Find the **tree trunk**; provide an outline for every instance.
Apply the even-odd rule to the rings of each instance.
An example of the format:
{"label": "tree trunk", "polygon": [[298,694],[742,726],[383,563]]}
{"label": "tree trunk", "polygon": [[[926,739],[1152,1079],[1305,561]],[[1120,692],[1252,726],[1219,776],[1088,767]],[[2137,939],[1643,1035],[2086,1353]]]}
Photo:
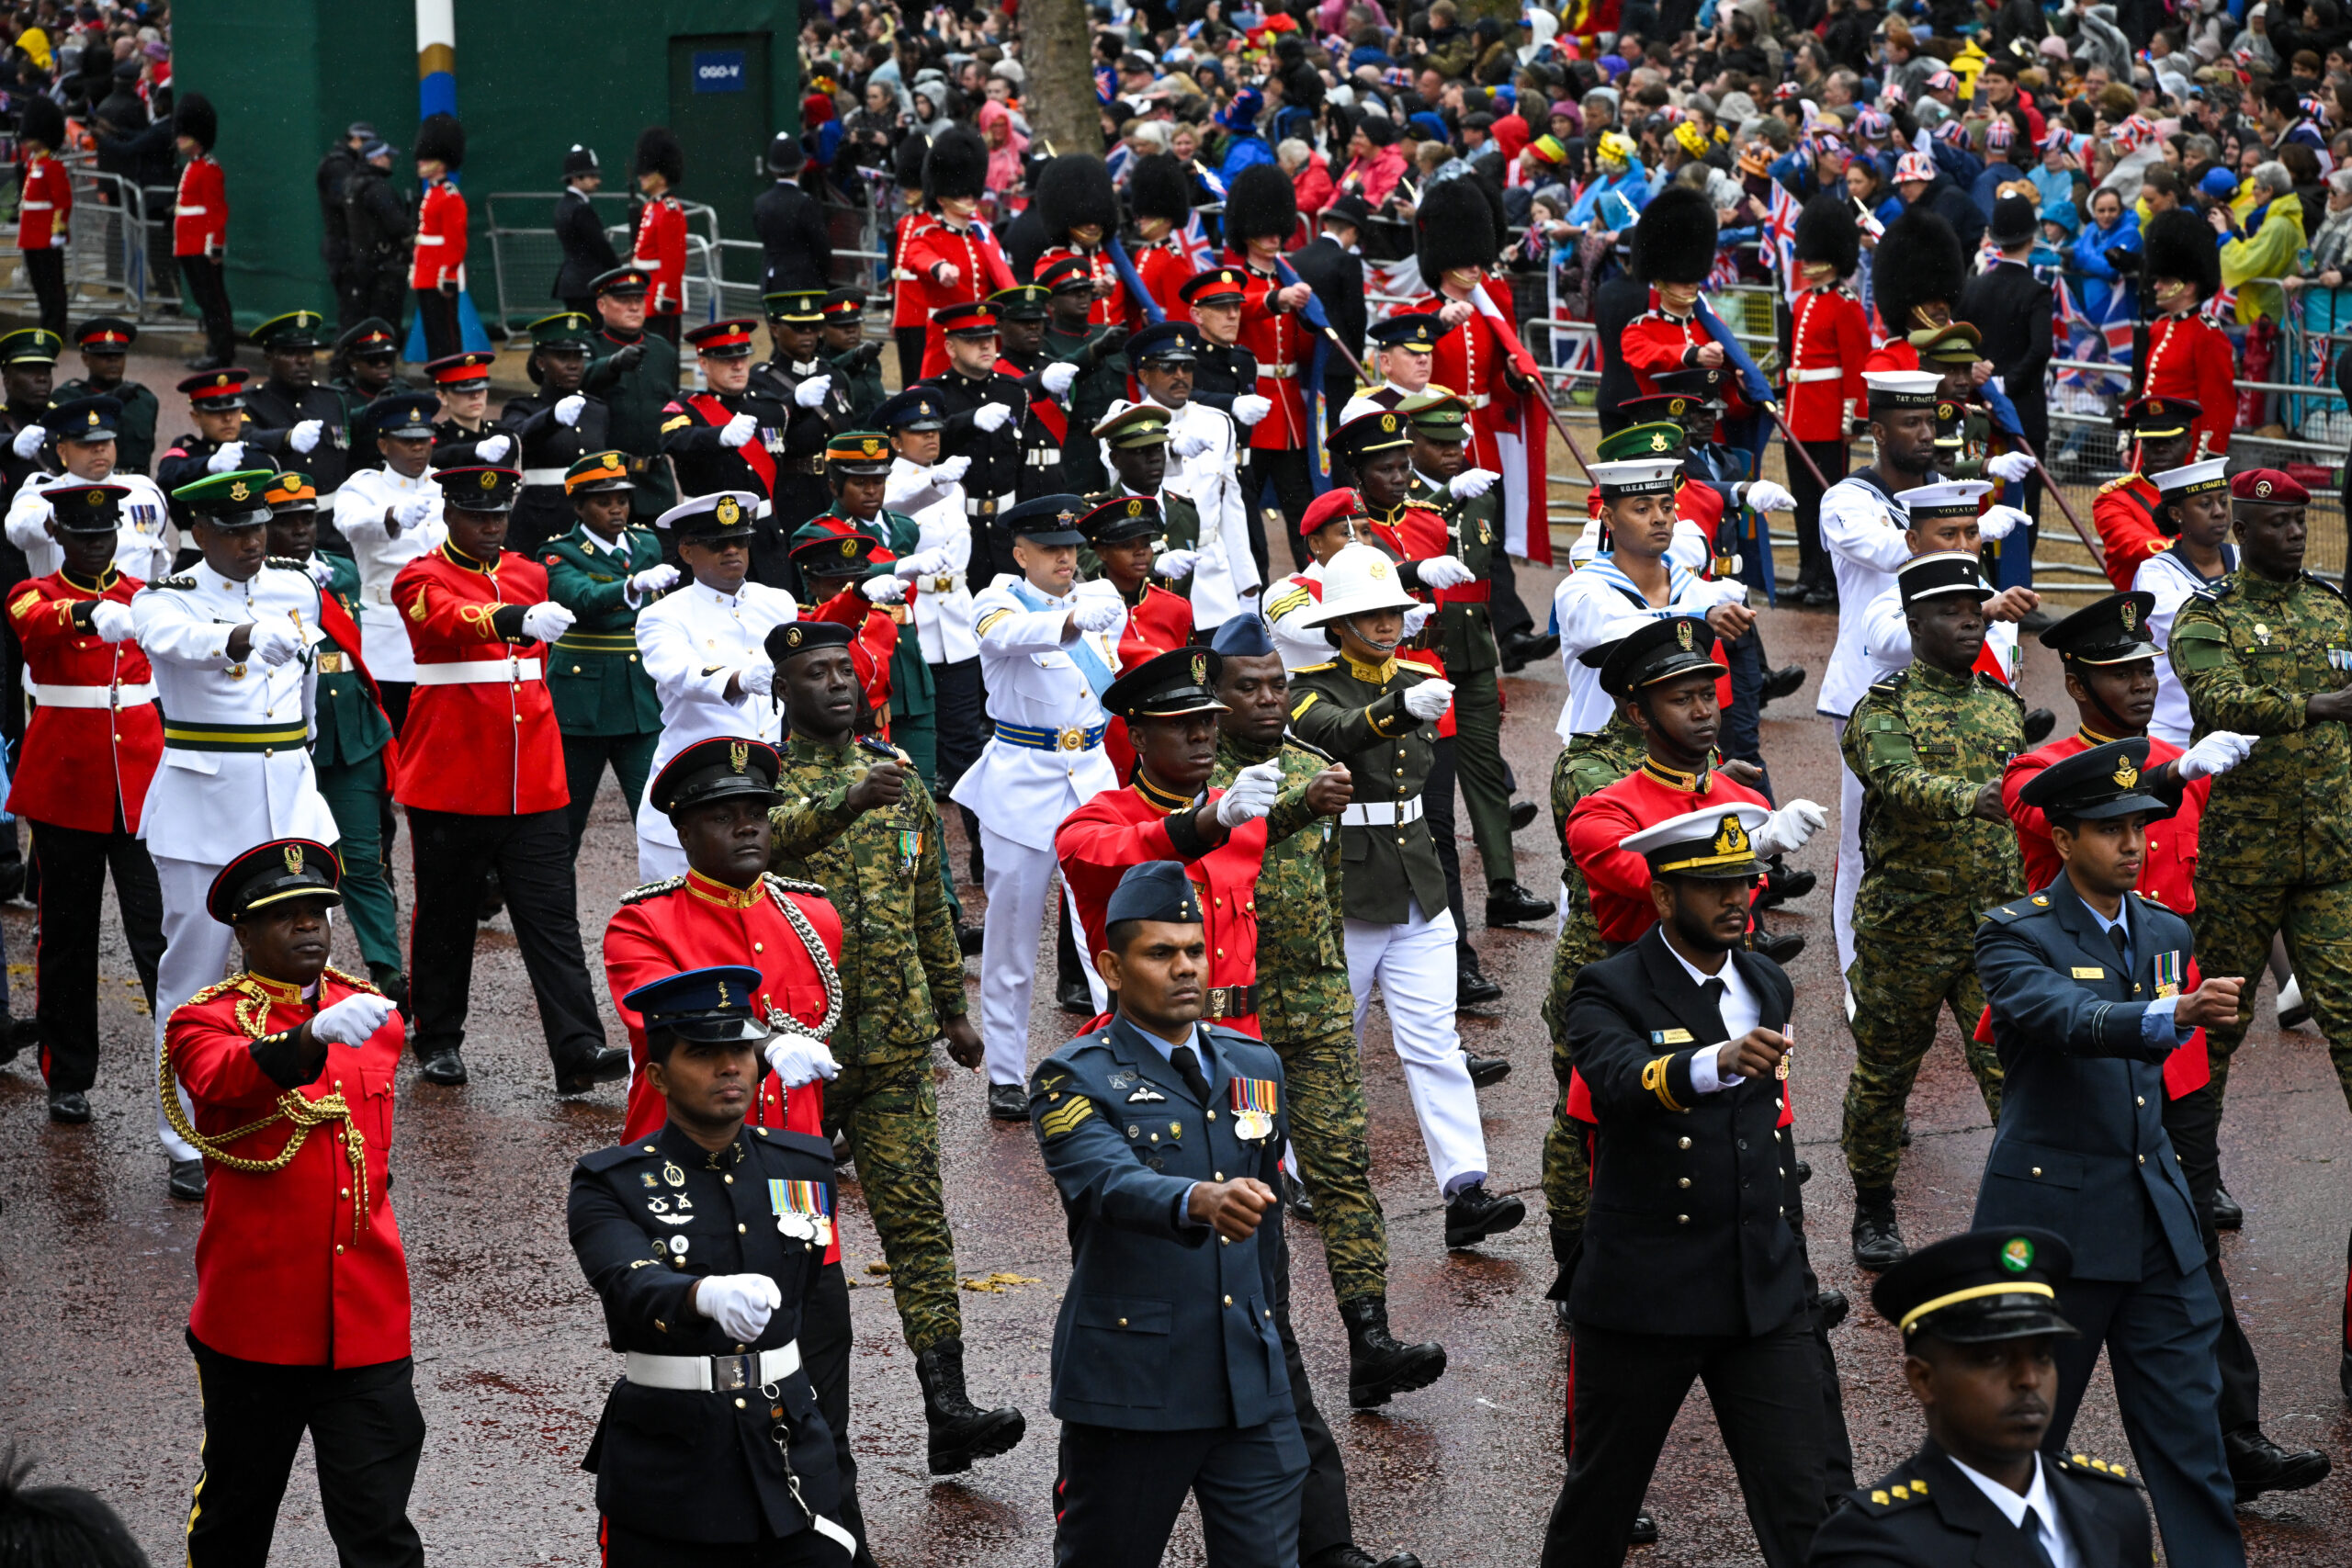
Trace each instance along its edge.
{"label": "tree trunk", "polygon": [[1095,94],[1086,0],[1022,0],[1020,14],[1023,45],[1021,57],[1028,76],[1022,101],[1035,137],[1057,153],[1102,152],[1102,116]]}

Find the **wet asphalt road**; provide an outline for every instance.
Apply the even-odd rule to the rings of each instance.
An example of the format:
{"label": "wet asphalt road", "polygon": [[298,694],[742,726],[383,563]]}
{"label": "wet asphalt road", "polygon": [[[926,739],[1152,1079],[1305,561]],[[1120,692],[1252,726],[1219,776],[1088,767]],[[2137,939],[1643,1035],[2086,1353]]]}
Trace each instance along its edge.
{"label": "wet asphalt road", "polygon": [[[501,919],[482,931],[469,1056],[474,1083],[453,1092],[403,1079],[392,1168],[413,1284],[417,1388],[431,1429],[413,1508],[435,1563],[508,1565],[593,1562],[593,1480],[576,1468],[617,1366],[564,1238],[561,1205],[571,1160],[617,1135],[620,1088],[559,1103],[512,937]],[[1539,1009],[1551,951],[1549,931],[1477,931],[1484,964],[1509,989],[1503,1006],[1464,1021],[1465,1042],[1518,1067],[1484,1097],[1494,1188],[1527,1196],[1530,1224],[1476,1254],[1446,1253],[1439,1204],[1379,1009],[1364,1053],[1379,1190],[1392,1228],[1392,1318],[1400,1336],[1444,1340],[1453,1368],[1440,1383],[1371,1416],[1344,1411],[1345,1348],[1312,1231],[1295,1235],[1296,1318],[1311,1375],[1347,1458],[1359,1540],[1377,1553],[1408,1546],[1434,1568],[1510,1568],[1532,1562],[1561,1468],[1562,1344],[1542,1293],[1552,1277],[1536,1177],[1552,1089]],[[198,1213],[165,1197],[143,1018],[119,939],[103,955],[104,1061],[92,1126],[51,1128],[28,1059],[0,1071],[0,1430],[41,1459],[46,1477],[92,1486],[122,1512],[158,1563],[176,1560],[200,1431],[196,1378],[183,1341]],[[1024,1408],[1031,1436],[1017,1450],[947,1484],[927,1477],[916,1384],[853,1181],[842,1209],[856,1331],[854,1436],[876,1557],[892,1567],[1049,1562],[1055,1425],[1046,1412],[1050,1330],[1067,1256],[1060,1214],[1028,1129],[987,1121],[978,1082],[940,1058],[944,1157],[960,1271],[977,1284],[963,1296],[974,1396]],[[2229,1184],[2250,1215],[2226,1253],[2240,1313],[2264,1362],[2266,1424],[2276,1438],[2352,1457],[2335,1365],[2347,1210],[2346,1113],[2314,1033],[2278,1033],[2267,994],[2234,1083],[2222,1144]],[[1858,1308],[1835,1336],[1860,1470],[1873,1476],[1914,1446],[1920,1430],[1900,1385],[1894,1332],[1872,1317],[1844,1242],[1851,1205],[1835,1136],[1851,1045],[1842,1022],[1826,915],[1834,833],[1795,858],[1822,875],[1821,889],[1770,923],[1802,932],[1793,1091],[1814,1179],[1809,1190],[1815,1263]],[[1915,1244],[1964,1225],[1990,1133],[1949,1021],[1920,1080],[1898,1195]],[[1633,1561],[1663,1568],[1758,1561],[1702,1392],[1693,1391],[1649,1494],[1665,1536]],[[1775,611],[1764,618],[1772,655],[1811,666],[1805,691],[1769,710],[1764,736],[1781,797],[1837,798],[1830,734],[1810,708],[1834,623],[1826,615]],[[2341,1477],[2244,1512],[2256,1563],[2344,1563],[2352,1510]],[[1507,681],[1506,748],[1527,797],[1544,802],[1563,676],[1544,667]],[[634,875],[634,846],[617,794],[607,784],[581,864],[582,919],[591,946]],[[280,1516],[279,1562],[332,1562],[306,1451]],[[2085,1452],[2126,1456],[2103,1375],[2074,1440]],[[31,914],[2,912],[19,1015],[30,1012]],[[1520,838],[1520,878],[1548,892],[1558,874],[1547,816]],[[1033,1061],[1068,1037],[1045,986],[1034,1021]],[[2026,662],[2029,694],[2063,705],[2052,660],[2034,646]],[[1201,1562],[1198,1529],[1187,1520],[1167,1561]]]}

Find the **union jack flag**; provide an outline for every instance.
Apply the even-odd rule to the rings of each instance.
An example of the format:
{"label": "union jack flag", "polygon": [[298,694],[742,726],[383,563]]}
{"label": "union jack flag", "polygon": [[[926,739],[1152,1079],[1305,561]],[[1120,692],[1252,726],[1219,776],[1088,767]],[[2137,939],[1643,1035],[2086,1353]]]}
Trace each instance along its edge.
{"label": "union jack flag", "polygon": [[1759,258],[1766,272],[1779,271],[1786,296],[1792,303],[1802,288],[1802,278],[1794,258],[1795,231],[1801,205],[1782,183],[1773,180]]}

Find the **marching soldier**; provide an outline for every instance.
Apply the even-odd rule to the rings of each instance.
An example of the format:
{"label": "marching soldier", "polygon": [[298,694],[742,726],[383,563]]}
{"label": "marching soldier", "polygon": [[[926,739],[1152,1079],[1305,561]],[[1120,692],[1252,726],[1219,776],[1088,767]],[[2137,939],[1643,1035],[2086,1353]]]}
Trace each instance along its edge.
{"label": "marching soldier", "polygon": [[[1189,317],[1178,291],[1195,270],[1183,244],[1183,233],[1192,214],[1191,180],[1183,165],[1170,155],[1154,152],[1135,159],[1127,167],[1126,199],[1140,242],[1135,248],[1133,259],[1137,277],[1168,321],[1181,322]],[[1127,324],[1140,331],[1148,318],[1139,301]]]}
{"label": "marching soldier", "polygon": [[503,464],[512,454],[513,438],[494,430],[488,416],[489,374],[496,355],[487,351],[469,351],[430,361],[424,368],[439,399],[434,423],[433,464],[436,468],[483,464]]}
{"label": "marching soldier", "polygon": [[[999,291],[985,301],[998,316],[1000,353],[993,373],[1017,381],[1049,371],[1065,391],[1077,376],[1077,367],[1054,359],[1043,350],[1043,337],[1050,293],[1040,285],[1032,282]],[[1021,467],[1014,492],[1018,502],[1069,490],[1062,472],[1069,426],[1068,411],[1050,397],[1029,398],[1020,426]]]}
{"label": "marching soldier", "polygon": [[[575,520],[566,479],[570,469],[582,457],[613,449],[608,405],[580,391],[589,366],[590,319],[584,314],[560,312],[530,323],[533,348],[525,368],[538,390],[527,398],[510,399],[500,414],[498,428],[514,438],[519,449],[509,455],[524,475],[513,516],[511,549],[536,555],[543,545],[566,532]],[[624,474],[622,494],[629,494]]]}
{"label": "marching soldier", "polygon": [[358,621],[367,658],[396,733],[403,728],[416,676],[405,623],[390,593],[399,570],[439,546],[446,537],[440,484],[431,470],[433,395],[414,392],[390,395],[364,410],[356,423],[362,441],[372,440],[381,466],[355,469],[337,494],[336,512],[340,531],[351,546],[360,581]]}
{"label": "marching soldier", "polygon": [[845,288],[830,290],[823,296],[821,347],[844,406],[843,423],[851,428],[870,428],[874,412],[888,396],[878,362],[882,346],[879,341],[868,342],[864,339],[863,312],[867,299],[862,289]]}
{"label": "marching soldier", "polygon": [[779,463],[792,418],[790,407],[751,387],[753,321],[736,318],[698,326],[684,335],[698,355],[707,391],[680,394],[664,408],[659,449],[674,466],[683,493],[698,497],[724,491],[748,493],[757,500],[752,572],[756,581],[770,587],[788,587],[789,530],[775,513],[775,500],[782,474]]}
{"label": "marching soldier", "polygon": [[74,334],[85,370],[84,377],[55,387],[51,400],[61,403],[83,397],[106,396],[114,398],[121,407],[118,440],[119,471],[145,476],[154,458],[160,405],[154,392],[141,383],[126,378],[127,349],[139,336],[135,324],[118,317],[98,316],[85,321]]}
{"label": "marching soldier", "polygon": [[[1092,429],[1122,396],[1127,384],[1128,360],[1119,352],[1129,333],[1124,324],[1097,325],[1090,310],[1100,305],[1091,274],[1084,258],[1069,255],[1040,269],[1036,281],[1048,290],[1048,317],[1043,336],[1043,350],[1054,362],[1073,367],[1076,378],[1064,396],[1069,419],[1075,429]],[[1065,449],[1063,468],[1068,481],[1085,492],[1100,489],[1103,479],[1100,453],[1090,443],[1079,442]]]}
{"label": "marching soldier", "polygon": [[2141,270],[2152,301],[2160,314],[2147,325],[2145,349],[2134,361],[2144,368],[2137,379],[2147,398],[2169,403],[2186,403],[2195,411],[2188,460],[2227,455],[2236,414],[2236,358],[2227,335],[2202,314],[2203,303],[2221,289],[2220,255],[2207,222],[2192,210],[2156,214],[2146,228]]}
{"label": "marching soldier", "polygon": [[[1148,496],[1113,497],[1080,518],[1079,526],[1101,566],[1100,577],[1116,589],[1129,614],[1119,645],[1118,669],[1123,677],[1164,654],[1188,646],[1195,636],[1189,605],[1181,596],[1152,581],[1155,552],[1163,532],[1159,501]],[[1123,784],[1132,782],[1136,757],[1123,717],[1114,715],[1105,742]]]}
{"label": "marching soldier", "polygon": [[548,687],[563,741],[571,862],[575,863],[598,787],[609,763],[633,822],[639,811],[661,731],[661,700],[639,653],[635,629],[639,611],[681,581],[678,568],[664,562],[658,535],[630,525],[631,483],[622,454],[603,451],[579,457],[565,471],[564,489],[577,521],[571,530],[541,545],[537,552],[548,577],[548,597],[576,617],[549,650]]}
{"label": "marching soldier", "polygon": [[1252,164],[1231,182],[1223,220],[1227,251],[1223,282],[1202,283],[1217,275],[1205,271],[1184,288],[1183,294],[1213,344],[1236,341],[1223,336],[1217,318],[1198,309],[1236,282],[1241,286],[1238,342],[1251,355],[1258,380],[1241,389],[1266,405],[1261,409],[1235,402],[1230,412],[1250,429],[1251,465],[1246,496],[1254,512],[1270,484],[1288,531],[1296,531],[1312,499],[1313,449],[1322,434],[1309,419],[1302,387],[1315,358],[1315,333],[1300,315],[1314,297],[1305,281],[1283,282],[1282,249],[1291,242],[1297,220],[1296,195],[1290,179],[1272,164]]}
{"label": "marching soldier", "polygon": [[1815,479],[1815,468],[1829,484],[1844,478],[1849,462],[1851,424],[1863,406],[1862,367],[1872,348],[1867,314],[1849,282],[1859,265],[1860,235],[1850,200],[1839,190],[1815,196],[1800,212],[1793,240],[1803,291],[1792,303],[1784,400],[1787,441],[1804,449],[1783,463],[1792,494],[1800,562],[1798,581],[1781,596],[1797,605],[1829,609],[1838,602],[1835,575],[1822,542],[1819,513],[1824,485]]}
{"label": "marching soldier", "polygon": [[2154,661],[2156,694],[2147,732],[2176,746],[2186,747],[2195,737],[2187,693],[2165,655],[2177,614],[2197,592],[2215,591],[2238,567],[2237,551],[2227,542],[2231,523],[2227,458],[2211,458],[2155,472],[2150,482],[2160,497],[2157,516],[2172,536],[2157,552],[2145,556],[2133,580],[2132,592],[2148,595],[2147,631],[2157,650]]}
{"label": "marching soldier", "polygon": [[1143,321],[1142,305],[1133,299],[1105,249],[1105,239],[1115,238],[1119,221],[1118,201],[1107,165],[1101,156],[1074,152],[1052,158],[1033,178],[1033,205],[1048,243],[1034,263],[1033,275],[1051,290],[1056,285],[1047,275],[1065,260],[1078,263],[1093,300],[1086,321],[1092,325],[1118,325],[1132,329]]}
{"label": "marching soldier", "polygon": [[322,501],[330,502],[353,465],[353,443],[342,398],[316,382],[316,357],[323,318],[312,311],[294,310],[263,322],[248,334],[248,341],[263,350],[267,374],[262,383],[246,389],[247,425],[242,438],[270,452],[283,467],[298,467],[310,478]]}
{"label": "marching soldier", "polygon": [[1965,287],[1967,265],[1958,236],[1942,215],[1915,204],[1886,227],[1872,253],[1871,277],[1873,308],[1889,335],[1863,363],[1866,385],[1871,374],[1922,370],[1917,352],[1907,334],[1949,324]]}
{"label": "marching soldier", "polygon": [[645,333],[648,274],[634,265],[624,265],[599,276],[592,284],[601,327],[590,340],[591,365],[580,390],[605,400],[609,411],[608,437],[613,446],[630,456],[634,515],[640,524],[649,524],[673,504],[676,497],[671,465],[661,457],[665,412],[677,394],[680,369],[677,347],[667,339]]}
{"label": "marching soldier", "polygon": [[2202,412],[2198,404],[2178,399],[2149,397],[2133,401],[2118,413],[2116,423],[2131,443],[2129,471],[2102,485],[2092,502],[2092,520],[2103,545],[2106,571],[2119,592],[2130,592],[2140,565],[2172,544],[2172,536],[2163,519],[2164,498],[2150,476],[2177,470],[2189,461]]}
{"label": "marching soldier", "polygon": [[864,705],[858,730],[888,744],[892,737],[892,680],[899,645],[905,583],[889,574],[871,536],[858,532],[842,536],[820,533],[805,538],[795,549],[792,559],[808,598],[800,606],[802,621],[826,621],[852,628],[851,656],[861,683]]}
{"label": "marching soldier", "polygon": [[[268,473],[277,467],[264,453],[249,452],[243,440],[245,371],[228,367],[183,378],[175,389],[187,399],[195,431],[176,437],[155,462],[155,480],[167,498],[172,520],[180,531],[184,560],[194,514],[175,497],[175,491],[204,479],[208,475],[247,468]],[[0,350],[5,350],[6,339],[0,339]]]}
{"label": "marching soldier", "polygon": [[763,300],[774,354],[771,359],[753,367],[751,381],[754,393],[790,409],[790,420],[775,458],[775,522],[787,542],[802,525],[823,511],[831,497],[823,477],[823,452],[831,434],[849,423],[847,389],[837,383],[833,367],[823,348],[823,292],[808,289],[767,294]]}
{"label": "marching soldier", "polygon": [[359,412],[380,397],[413,389],[404,378],[396,374],[400,346],[395,327],[380,318],[369,317],[346,329],[337,339],[330,361],[331,387],[343,400],[345,422],[353,439],[352,461],[356,470],[373,461],[358,424]]}
{"label": "marching soldier", "polygon": [[91,485],[109,485],[126,491],[114,512],[115,567],[144,582],[167,575],[173,563],[166,542],[167,502],[154,482],[141,475],[115,473],[120,405],[111,397],[96,396],[52,404],[43,416],[46,424],[28,426],[17,437],[21,443],[45,436],[52,441],[62,472],[28,474],[6,506],[7,542],[23,553],[30,575],[48,576],[62,564],[60,546],[45,525],[55,498]]}
{"label": "marching soldier", "polygon": [[[1250,432],[1272,412],[1272,401],[1258,394],[1259,367],[1254,352],[1240,344],[1248,274],[1238,266],[1216,266],[1201,271],[1181,287],[1179,293],[1200,333],[1193,372],[1192,399],[1208,409],[1227,414],[1232,422],[1236,445],[1229,474],[1260,578],[1268,577],[1269,564],[1264,520],[1260,509],[1264,483],[1253,463]],[[1293,544],[1292,560],[1303,570],[1307,562],[1303,546]]]}
{"label": "marching soldier", "polygon": [[1263,575],[1253,547],[1244,489],[1236,470],[1239,427],[1230,415],[1193,398],[1194,375],[1206,346],[1199,327],[1188,321],[1171,321],[1142,328],[1130,338],[1125,352],[1143,398],[1166,412],[1169,443],[1161,488],[1163,501],[1180,496],[1199,518],[1190,534],[1179,534],[1171,515],[1170,547],[1197,551],[1201,557],[1176,590],[1191,601],[1195,626],[1210,631],[1244,611],[1254,615],[1262,597]]}
{"label": "marching soldier", "polygon": [[[1030,378],[996,374],[1000,351],[996,315],[991,304],[982,301],[946,308],[933,326],[945,367],[918,385],[934,398],[944,421],[940,446],[947,460],[967,459],[961,477],[978,572],[989,581],[1021,570],[1011,557],[1012,538],[1002,518],[1014,503],[1026,470],[1023,427],[1035,402]],[[1054,366],[1036,373],[1035,384],[1042,388],[1063,378]]]}
{"label": "marching soldier", "polygon": [[[894,174],[901,211],[889,243],[891,291],[891,333],[902,386],[910,386],[921,378],[929,312],[925,298],[925,279],[909,266],[913,238],[938,220],[926,197],[931,142],[919,136],[903,139],[893,156]],[[959,129],[951,122],[942,134]],[[982,180],[985,184],[985,151],[983,147]]]}

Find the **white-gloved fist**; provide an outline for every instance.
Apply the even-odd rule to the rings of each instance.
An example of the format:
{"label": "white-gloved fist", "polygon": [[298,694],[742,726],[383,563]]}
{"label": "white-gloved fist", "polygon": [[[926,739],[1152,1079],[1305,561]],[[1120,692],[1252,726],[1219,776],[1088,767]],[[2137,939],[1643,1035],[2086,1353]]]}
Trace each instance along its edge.
{"label": "white-gloved fist", "polygon": [[2016,508],[1996,504],[1986,509],[1978,518],[1981,536],[1985,542],[1998,542],[2030,521],[2026,513]]}
{"label": "white-gloved fist", "polygon": [[417,495],[401,502],[392,509],[395,521],[398,526],[404,528],[420,526],[432,518],[437,500],[433,496]]}
{"label": "white-gloved fist", "polygon": [[1454,688],[1453,682],[1441,679],[1431,679],[1408,689],[1403,695],[1403,703],[1407,712],[1416,718],[1427,722],[1439,718],[1452,703]]}
{"label": "white-gloved fist", "polygon": [[1188,459],[1209,451],[1215,444],[1212,439],[1196,432],[1188,432],[1172,437],[1170,451],[1180,460]]}
{"label": "white-gloved fist", "polygon": [[545,601],[527,606],[522,618],[522,628],[526,636],[536,640],[550,642],[559,637],[574,624],[576,618],[572,612],[562,604],[550,601]]}
{"label": "white-gloved fist", "polygon": [[324,429],[322,421],[312,419],[300,422],[290,428],[286,443],[296,454],[308,455],[315,449],[323,434]]}
{"label": "white-gloved fist", "polygon": [[2034,458],[2022,451],[1999,454],[1988,459],[1985,466],[1986,472],[1994,479],[2006,482],[2024,479],[2035,471],[2038,466]]}
{"label": "white-gloved fist", "polygon": [[628,580],[628,587],[638,595],[666,591],[680,581],[681,573],[677,568],[665,562],[640,570]]}
{"label": "white-gloved fist", "polygon": [[781,1293],[775,1280],[764,1275],[749,1273],[705,1278],[694,1290],[698,1309],[733,1340],[747,1343],[760,1335],[781,1301]]}
{"label": "white-gloved fist", "polygon": [[369,993],[354,994],[320,1010],[309,1022],[313,1038],[328,1043],[356,1046],[369,1040],[398,1010],[390,998]]}
{"label": "white-gloved fist", "polygon": [[991,402],[983,405],[973,412],[972,422],[975,428],[984,433],[994,434],[1010,423],[1013,416],[1013,411],[1009,405]]}
{"label": "white-gloved fist", "polygon": [[944,487],[957,484],[969,470],[973,459],[967,455],[957,455],[941,459],[931,469],[932,481],[937,486]]}
{"label": "white-gloved fist", "polygon": [[1442,555],[1420,560],[1416,563],[1419,581],[1422,586],[1435,590],[1442,590],[1460,586],[1475,581],[1475,574],[1456,558],[1451,555]]}
{"label": "white-gloved fist", "polygon": [[899,575],[905,578],[944,575],[954,570],[954,562],[948,550],[944,547],[921,550],[900,560]]}
{"label": "white-gloved fist", "polygon": [[719,433],[720,445],[730,448],[740,448],[751,440],[757,427],[756,417],[748,412],[734,414]]}
{"label": "white-gloved fist", "polygon": [[1155,563],[1155,569],[1161,577],[1172,581],[1181,581],[1193,573],[1201,552],[1179,547],[1164,550]]}
{"label": "white-gloved fist", "polygon": [[821,406],[830,394],[831,380],[831,374],[820,374],[800,383],[795,389],[794,401],[801,409],[813,410]]}
{"label": "white-gloved fist", "polygon": [[304,646],[301,634],[289,619],[277,615],[259,617],[253,623],[250,634],[248,657],[272,668],[281,665],[300,653]]}
{"label": "white-gloved fist", "polygon": [[860,585],[860,592],[871,602],[879,604],[897,604],[904,603],[907,593],[906,583],[893,577],[879,576],[867,578]]}
{"label": "white-gloved fist", "polygon": [[761,695],[772,695],[775,667],[769,661],[763,658],[756,662],[746,666],[738,672],[738,683],[743,692]]}
{"label": "white-gloved fist", "polygon": [[134,634],[134,617],[128,605],[110,601],[100,601],[94,605],[90,615],[90,628],[100,639],[109,643],[118,643],[130,639]]}
{"label": "white-gloved fist", "polygon": [[40,423],[28,424],[15,434],[12,444],[12,451],[18,458],[31,458],[39,453],[49,438],[49,433]]}
{"label": "white-gloved fist", "polygon": [[583,394],[574,393],[560,399],[553,408],[553,415],[558,423],[565,427],[576,427],[582,416],[587,400]]}
{"label": "white-gloved fist", "polygon": [[1434,605],[1417,604],[1403,612],[1403,635],[1407,641],[1419,635],[1434,612]]}
{"label": "white-gloved fist", "polygon": [[1268,815],[1282,789],[1283,781],[1280,760],[1272,760],[1242,770],[1217,801],[1216,816],[1220,824],[1229,829]]}
{"label": "white-gloved fist", "polygon": [[[237,441],[224,444],[207,461],[207,472],[222,473],[236,470],[243,466],[244,443]],[[29,456],[32,454],[20,451],[19,456]],[[20,444],[24,436],[21,432],[18,440]]]}
{"label": "white-gloved fist", "polygon": [[1084,596],[1070,613],[1074,623],[1081,631],[1100,633],[1113,632],[1124,626],[1127,613],[1125,604],[1114,594]]}
{"label": "white-gloved fist", "polygon": [[334,567],[324,555],[314,552],[304,564],[306,570],[316,584],[322,588],[331,587],[334,578]]}
{"label": "white-gloved fist", "polygon": [[1270,400],[1253,393],[1235,395],[1230,411],[1231,416],[1239,425],[1251,426],[1264,419],[1272,411],[1272,404]]}
{"label": "white-gloved fist", "polygon": [[1501,477],[1495,471],[1473,467],[1457,475],[1448,482],[1448,492],[1455,499],[1473,499],[1486,494]]}
{"label": "white-gloved fist", "polygon": [[2244,761],[2256,744],[2257,737],[2235,732],[2216,731],[2202,738],[2187,750],[2177,761],[2177,769],[2179,779],[2188,782],[2226,773]]}
{"label": "white-gloved fist", "polygon": [[1057,362],[1046,366],[1039,372],[1041,384],[1049,396],[1058,399],[1065,397],[1077,378],[1079,368],[1074,363]]}
{"label": "white-gloved fist", "polygon": [[812,1037],[786,1032],[773,1037],[765,1047],[766,1061],[787,1089],[801,1087],[820,1078],[831,1080],[840,1072],[840,1064],[824,1043]]}
{"label": "white-gloved fist", "polygon": [[1796,498],[1782,486],[1772,481],[1760,479],[1748,483],[1745,494],[1745,503],[1755,511],[1775,513],[1793,512],[1797,504]]}
{"label": "white-gloved fist", "polygon": [[1826,812],[1818,805],[1806,799],[1797,799],[1773,812],[1753,838],[1758,855],[1768,857],[1798,850],[1826,823]]}
{"label": "white-gloved fist", "polygon": [[511,435],[495,434],[483,438],[476,443],[475,453],[478,461],[489,464],[502,464],[513,450],[514,444]]}

